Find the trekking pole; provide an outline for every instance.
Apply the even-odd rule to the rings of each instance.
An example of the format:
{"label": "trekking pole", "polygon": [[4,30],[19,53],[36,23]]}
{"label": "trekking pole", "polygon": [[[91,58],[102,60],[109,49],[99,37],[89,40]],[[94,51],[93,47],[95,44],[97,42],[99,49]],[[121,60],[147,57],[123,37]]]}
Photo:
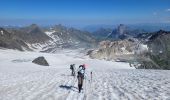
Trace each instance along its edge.
{"label": "trekking pole", "polygon": [[92,70],[91,72],[91,84],[92,82]]}
{"label": "trekking pole", "polygon": [[92,93],[93,91],[92,84],[93,86],[92,82],[93,74],[91,70],[91,82],[90,84],[91,90]]}
{"label": "trekking pole", "polygon": [[85,80],[85,95],[86,93],[86,78]]}

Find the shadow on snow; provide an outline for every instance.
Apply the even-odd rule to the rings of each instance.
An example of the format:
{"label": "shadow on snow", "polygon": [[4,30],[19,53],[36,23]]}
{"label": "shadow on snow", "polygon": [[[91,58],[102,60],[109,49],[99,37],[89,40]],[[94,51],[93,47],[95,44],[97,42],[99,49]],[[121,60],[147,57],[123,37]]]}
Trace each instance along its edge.
{"label": "shadow on snow", "polygon": [[[67,89],[67,90],[71,90],[76,92],[78,92],[78,88],[73,86],[68,86],[68,85],[61,85],[59,86],[60,88]],[[75,90],[75,89],[77,89]],[[77,91],[76,90],[77,90]]]}

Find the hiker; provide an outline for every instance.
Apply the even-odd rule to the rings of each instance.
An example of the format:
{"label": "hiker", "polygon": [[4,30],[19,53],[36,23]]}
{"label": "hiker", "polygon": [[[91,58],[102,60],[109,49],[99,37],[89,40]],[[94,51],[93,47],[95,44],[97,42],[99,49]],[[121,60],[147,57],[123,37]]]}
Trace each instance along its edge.
{"label": "hiker", "polygon": [[86,65],[84,64],[79,66],[77,78],[78,78],[78,84],[79,94],[81,92],[83,84],[83,81],[85,77],[85,69]]}
{"label": "hiker", "polygon": [[75,76],[75,64],[71,64],[70,66],[71,72],[72,70],[71,75],[74,76]]}

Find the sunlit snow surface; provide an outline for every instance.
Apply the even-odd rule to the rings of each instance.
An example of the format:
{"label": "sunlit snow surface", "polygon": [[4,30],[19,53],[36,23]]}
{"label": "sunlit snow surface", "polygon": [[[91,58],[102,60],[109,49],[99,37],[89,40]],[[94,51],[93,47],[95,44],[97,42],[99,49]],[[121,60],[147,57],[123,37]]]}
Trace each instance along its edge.
{"label": "sunlit snow surface", "polygon": [[[137,70],[130,67],[128,63],[114,62],[99,60],[94,60],[90,59],[77,51],[68,50],[64,51],[60,51],[56,54],[52,54],[31,52],[22,52],[11,50],[0,50],[0,100],[170,100],[170,71],[164,70]],[[71,76],[70,77],[70,73],[69,64],[75,63],[77,68],[81,64],[87,64],[87,76],[83,89],[82,93],[78,93],[77,86],[77,79]],[[47,60],[51,66],[41,66],[31,63],[32,60],[39,56],[44,56]],[[91,70],[93,72],[92,77],[92,82],[90,75]]]}
{"label": "sunlit snow surface", "polygon": [[1,29],[1,35],[5,34],[4,33]]}

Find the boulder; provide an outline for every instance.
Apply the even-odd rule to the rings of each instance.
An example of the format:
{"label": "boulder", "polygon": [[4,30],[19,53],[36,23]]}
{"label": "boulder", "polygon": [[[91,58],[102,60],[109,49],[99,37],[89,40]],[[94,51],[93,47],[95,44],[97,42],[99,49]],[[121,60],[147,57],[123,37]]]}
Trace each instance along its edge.
{"label": "boulder", "polygon": [[37,65],[49,66],[48,62],[46,60],[42,55],[41,57],[39,57],[33,60],[32,63],[39,64]]}

